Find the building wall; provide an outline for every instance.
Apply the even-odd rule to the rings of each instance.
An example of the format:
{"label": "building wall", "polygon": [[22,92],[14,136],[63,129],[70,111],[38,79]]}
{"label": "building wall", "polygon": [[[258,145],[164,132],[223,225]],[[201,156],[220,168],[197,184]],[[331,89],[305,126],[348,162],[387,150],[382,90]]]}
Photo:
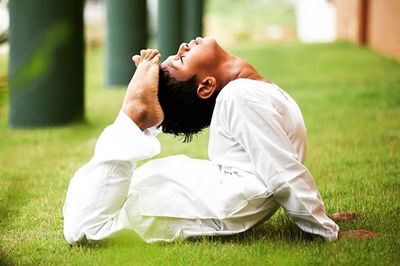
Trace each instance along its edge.
{"label": "building wall", "polygon": [[361,43],[360,37],[361,21],[362,21],[361,16],[361,4],[362,0],[335,0],[335,3],[337,11],[337,37],[340,39],[348,40],[355,43]]}
{"label": "building wall", "polygon": [[365,44],[386,55],[394,57],[400,60],[400,0],[334,0],[337,11],[337,35],[339,39],[347,40],[359,44]]}
{"label": "building wall", "polygon": [[369,0],[369,8],[367,37],[369,46],[381,52],[386,55],[393,56],[399,60],[400,60],[400,0]]}

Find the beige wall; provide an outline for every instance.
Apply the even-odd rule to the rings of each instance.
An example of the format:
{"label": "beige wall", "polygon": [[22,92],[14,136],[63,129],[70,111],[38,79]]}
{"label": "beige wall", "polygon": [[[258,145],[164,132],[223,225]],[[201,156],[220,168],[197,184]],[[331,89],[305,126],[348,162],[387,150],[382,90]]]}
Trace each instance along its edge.
{"label": "beige wall", "polygon": [[400,0],[370,0],[369,6],[368,27],[368,45],[386,55],[393,56],[399,60],[400,60]]}
{"label": "beige wall", "polygon": [[335,0],[335,3],[337,11],[337,35],[339,39],[348,40],[355,43],[360,43],[361,13],[360,15],[361,0]]}
{"label": "beige wall", "polygon": [[386,55],[394,57],[400,60],[400,0],[335,0],[335,4],[337,9],[337,34],[338,38],[348,40],[358,44],[365,44]]}

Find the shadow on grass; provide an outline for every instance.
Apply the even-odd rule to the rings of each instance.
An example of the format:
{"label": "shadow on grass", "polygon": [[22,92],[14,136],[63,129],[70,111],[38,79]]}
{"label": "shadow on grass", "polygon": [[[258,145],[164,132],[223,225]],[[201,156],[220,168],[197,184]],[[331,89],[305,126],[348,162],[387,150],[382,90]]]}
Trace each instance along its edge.
{"label": "shadow on grass", "polygon": [[[271,223],[267,222],[254,227],[242,233],[225,236],[206,236],[194,237],[184,240],[176,240],[171,243],[167,242],[159,242],[152,244],[163,247],[181,243],[196,244],[206,243],[221,244],[250,244],[267,241],[267,242],[286,243],[300,243],[316,241],[324,242],[322,238],[302,231],[292,222],[286,217],[279,217],[278,219],[283,222],[281,224]],[[147,245],[140,237],[133,232],[127,230],[122,232],[121,232],[106,240],[98,241],[86,241],[78,246],[85,249],[85,248],[90,249],[94,248],[99,249],[105,249],[111,247],[135,247]]]}
{"label": "shadow on grass", "polygon": [[[13,226],[13,222],[20,213],[22,207],[29,202],[30,197],[29,186],[26,181],[27,177],[21,177],[14,175],[10,174],[7,180],[3,180],[2,189],[2,195],[0,199],[0,229],[5,231],[8,227]],[[7,253],[0,245],[0,265],[12,265],[10,258],[8,258]]]}
{"label": "shadow on grass", "polygon": [[8,265],[13,265],[13,264],[10,259],[5,256],[0,252],[0,265],[5,265],[3,266]]}
{"label": "shadow on grass", "polygon": [[302,231],[293,223],[289,221],[281,224],[272,224],[268,222],[261,224],[250,229],[242,233],[237,234],[233,235],[223,236],[197,237],[188,239],[187,241],[192,242],[200,242],[204,241],[208,242],[225,243],[233,243],[250,244],[256,242],[268,241],[273,242],[285,242],[287,243],[304,242],[312,241],[320,238]]}

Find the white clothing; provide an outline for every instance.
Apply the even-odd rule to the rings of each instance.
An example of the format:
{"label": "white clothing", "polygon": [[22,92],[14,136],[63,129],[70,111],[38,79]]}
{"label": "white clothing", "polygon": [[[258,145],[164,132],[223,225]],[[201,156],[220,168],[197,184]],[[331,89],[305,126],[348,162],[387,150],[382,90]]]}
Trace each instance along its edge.
{"label": "white clothing", "polygon": [[151,130],[141,131],[127,115],[121,112],[114,123],[104,130],[97,142],[94,157],[76,173],[70,183],[64,208],[64,234],[68,243],[75,244],[84,239],[100,240],[126,229],[134,231],[147,242],[164,241],[203,235],[224,235],[242,232],[272,216],[281,205],[297,225],[304,231],[320,235],[329,240],[337,239],[339,227],[325,215],[324,206],[311,175],[302,163],[306,152],[306,132],[301,112],[294,100],[276,85],[248,79],[237,79],[224,87],[217,98],[210,128],[209,153],[210,161],[192,159],[182,155],[153,160],[134,170],[136,161],[149,158],[159,153],[160,145]]}

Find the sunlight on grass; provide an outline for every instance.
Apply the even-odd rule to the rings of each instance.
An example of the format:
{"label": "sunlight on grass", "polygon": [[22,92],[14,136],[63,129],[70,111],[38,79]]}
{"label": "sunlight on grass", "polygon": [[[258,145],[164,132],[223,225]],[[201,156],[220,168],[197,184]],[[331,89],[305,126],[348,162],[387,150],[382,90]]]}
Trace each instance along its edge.
{"label": "sunlight on grass", "polygon": [[[400,233],[399,219],[400,203],[400,64],[390,59],[384,58],[368,50],[344,43],[326,45],[260,45],[232,47],[228,50],[248,60],[265,75],[290,93],[298,102],[303,111],[309,134],[309,150],[306,164],[313,174],[330,213],[341,210],[358,210],[362,216],[351,222],[343,222],[338,225],[344,230],[361,228],[379,232],[379,238],[372,240],[343,240],[329,244],[319,239],[312,239],[300,231],[281,210],[271,220],[243,234],[224,238],[208,238],[165,244],[147,245],[131,233],[126,232],[110,240],[88,246],[70,247],[63,238],[61,210],[69,180],[78,167],[90,159],[97,138],[103,128],[112,122],[118,113],[124,94],[124,88],[113,90],[103,88],[103,50],[96,50],[87,55],[86,65],[86,122],[79,124],[43,129],[8,129],[5,113],[8,107],[6,99],[0,102],[0,263],[31,264],[117,265],[122,264],[136,265],[157,264],[177,265],[198,264],[224,265],[307,264],[398,264],[400,260],[398,253]],[[158,157],[182,153],[198,158],[207,158],[208,130],[188,144],[182,144],[171,136],[161,135],[162,152]],[[6,57],[0,56],[0,70],[6,69]],[[7,99],[7,88],[0,88],[1,98]]]}

